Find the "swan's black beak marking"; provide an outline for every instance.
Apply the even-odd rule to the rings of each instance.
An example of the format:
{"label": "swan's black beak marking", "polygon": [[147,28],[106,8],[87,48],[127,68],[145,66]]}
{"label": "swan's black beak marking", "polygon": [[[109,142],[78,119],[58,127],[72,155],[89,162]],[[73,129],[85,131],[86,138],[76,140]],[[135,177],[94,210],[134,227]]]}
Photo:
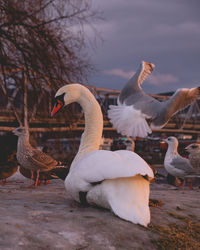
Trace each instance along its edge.
{"label": "swan's black beak marking", "polygon": [[56,97],[55,99],[55,103],[51,113],[51,117],[53,117],[64,105],[64,97],[65,93],[63,93],[63,94]]}

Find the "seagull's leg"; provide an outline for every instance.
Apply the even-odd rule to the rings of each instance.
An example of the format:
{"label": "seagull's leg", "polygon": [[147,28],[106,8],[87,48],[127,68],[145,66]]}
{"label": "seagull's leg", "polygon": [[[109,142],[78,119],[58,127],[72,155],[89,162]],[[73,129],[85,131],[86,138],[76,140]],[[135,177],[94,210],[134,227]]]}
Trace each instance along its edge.
{"label": "seagull's leg", "polygon": [[38,185],[36,186],[39,186],[42,182],[42,180],[38,180]]}
{"label": "seagull's leg", "polygon": [[5,178],[6,179],[2,179],[2,181],[3,183],[1,184],[5,185],[7,183],[12,183],[14,181],[10,180],[12,181],[9,180],[9,181]]}
{"label": "seagull's leg", "polygon": [[189,181],[190,185],[189,183],[189,187],[192,191],[193,187],[193,183],[192,180]]}
{"label": "seagull's leg", "polygon": [[8,183],[8,181],[5,177],[5,179],[3,179],[4,184]]}
{"label": "seagull's leg", "polygon": [[45,185],[50,184],[50,180],[45,180],[45,184],[44,182]]}
{"label": "seagull's leg", "polygon": [[4,185],[8,182],[6,178],[1,180],[3,181],[0,183],[2,185]]}
{"label": "seagull's leg", "polygon": [[33,173],[34,173],[32,169],[31,171],[31,180],[33,180]]}
{"label": "seagull's leg", "polygon": [[180,188],[184,188],[185,184],[185,179],[183,179],[183,181],[179,186]]}
{"label": "seagull's leg", "polygon": [[34,184],[32,182],[34,179],[34,172],[35,171],[31,170],[31,182],[29,186],[27,187],[30,188],[34,187]]}
{"label": "seagull's leg", "polygon": [[34,186],[35,187],[39,186],[38,185],[39,178],[39,174],[40,170],[39,169],[35,172],[38,174],[36,176],[36,180]]}
{"label": "seagull's leg", "polygon": [[30,187],[34,186],[33,185],[32,182],[34,179],[34,172],[35,171],[31,170],[31,180]]}
{"label": "seagull's leg", "polygon": [[34,178],[34,172],[35,171],[31,170],[31,184],[32,186],[32,181]]}

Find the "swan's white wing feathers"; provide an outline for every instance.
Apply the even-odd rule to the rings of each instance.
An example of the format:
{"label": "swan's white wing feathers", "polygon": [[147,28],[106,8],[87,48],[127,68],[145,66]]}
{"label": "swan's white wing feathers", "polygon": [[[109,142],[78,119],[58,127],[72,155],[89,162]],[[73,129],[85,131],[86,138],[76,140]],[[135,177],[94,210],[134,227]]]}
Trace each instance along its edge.
{"label": "swan's white wing feathers", "polygon": [[144,176],[146,175],[153,178],[153,173],[151,169],[148,165],[140,156],[133,152],[124,150],[121,150],[113,152],[104,150],[98,150],[96,151],[92,151],[75,163],[76,165],[72,167],[71,173],[75,172],[77,177],[89,183],[97,182],[108,179],[112,179],[126,177],[131,177],[135,176],[139,174]]}
{"label": "swan's white wing feathers", "polygon": [[152,133],[152,132],[145,118],[149,118],[140,112],[142,111],[136,109],[131,105],[129,106],[118,104],[118,106],[110,105],[109,108],[108,113],[108,117],[113,125],[117,130],[117,131],[123,135],[135,137],[139,136],[140,137],[145,137],[149,135],[147,134]]}
{"label": "swan's white wing feathers", "polygon": [[100,185],[96,185],[90,189],[87,195],[87,201],[91,204],[95,204],[110,209],[118,216],[128,221],[145,226],[147,226],[150,221],[149,200],[149,183],[143,178],[139,175],[135,176],[136,177],[121,178],[106,180]]}

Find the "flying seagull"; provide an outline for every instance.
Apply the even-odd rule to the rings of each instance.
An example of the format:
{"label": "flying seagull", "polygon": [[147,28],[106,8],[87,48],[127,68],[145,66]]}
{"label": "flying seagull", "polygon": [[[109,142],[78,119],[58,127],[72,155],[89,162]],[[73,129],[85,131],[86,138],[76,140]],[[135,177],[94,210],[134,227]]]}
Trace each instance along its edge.
{"label": "flying seagull", "polygon": [[118,98],[118,105],[109,105],[108,116],[111,122],[118,132],[123,135],[135,137],[146,137],[149,133],[153,133],[151,129],[159,129],[163,127],[173,115],[190,104],[197,99],[200,91],[199,87],[189,89],[185,88],[178,89],[168,100],[162,102],[152,97],[147,94],[142,90],[141,85],[146,78],[151,74],[155,67],[155,65],[149,62],[142,61],[137,71],[124,87],[121,92]]}
{"label": "flying seagull", "polygon": [[[185,177],[189,176],[190,175],[196,174],[195,170],[191,165],[188,159],[183,157],[180,155],[179,154],[177,150],[178,146],[178,141],[176,137],[171,136],[166,139],[163,140],[168,144],[168,148],[164,159],[164,166],[167,172],[172,175],[176,177],[183,178],[184,180],[183,185],[182,183],[183,187],[185,183]],[[190,188],[192,188],[192,183],[190,183]]]}

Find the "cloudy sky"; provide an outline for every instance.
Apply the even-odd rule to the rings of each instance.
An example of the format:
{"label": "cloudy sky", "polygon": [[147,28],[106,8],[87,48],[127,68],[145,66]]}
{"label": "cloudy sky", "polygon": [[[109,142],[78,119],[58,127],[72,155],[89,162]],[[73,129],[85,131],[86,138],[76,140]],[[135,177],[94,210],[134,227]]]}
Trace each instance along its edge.
{"label": "cloudy sky", "polygon": [[152,75],[143,84],[143,89],[150,93],[158,93],[175,90],[181,87],[191,87],[200,86],[200,0],[93,0],[93,6],[103,13],[104,19],[95,23],[95,27],[101,34],[104,42],[99,42],[95,50],[88,51],[92,60],[99,72],[92,75],[89,80],[90,85],[115,89],[121,89],[122,87],[134,73],[142,60],[150,61],[156,65],[155,69]]}

